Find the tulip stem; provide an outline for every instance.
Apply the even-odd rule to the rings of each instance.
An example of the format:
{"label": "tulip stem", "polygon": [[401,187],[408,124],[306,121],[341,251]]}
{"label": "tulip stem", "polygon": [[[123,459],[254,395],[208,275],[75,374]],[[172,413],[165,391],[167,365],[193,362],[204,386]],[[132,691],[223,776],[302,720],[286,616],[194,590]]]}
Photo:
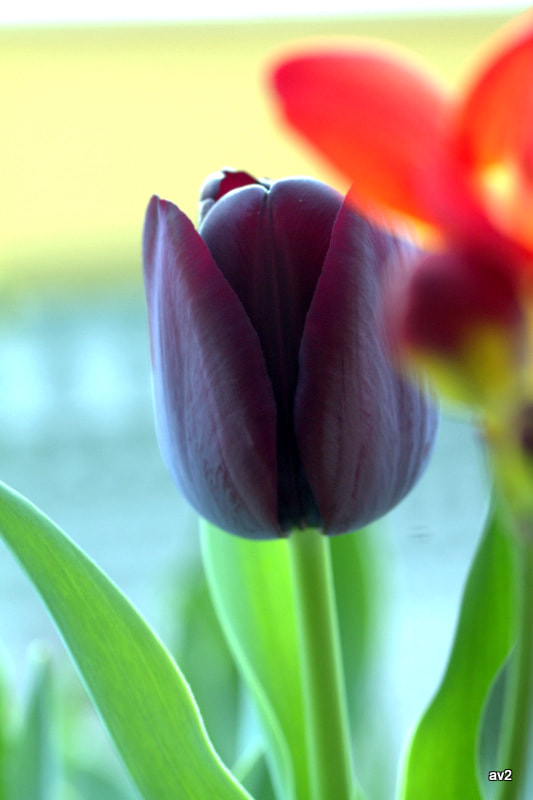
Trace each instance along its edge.
{"label": "tulip stem", "polygon": [[351,763],[349,733],[338,624],[329,544],[329,540],[316,529],[294,530],[288,538],[300,646],[304,707],[306,718],[306,742],[311,794],[311,800],[354,800],[356,793]]}
{"label": "tulip stem", "polygon": [[517,608],[517,640],[510,664],[510,673],[507,686],[502,732],[502,744],[499,760],[499,770],[512,771],[512,782],[507,780],[501,783],[498,797],[507,800],[522,800],[526,795],[526,788],[533,779],[533,772],[530,755],[533,750],[533,539],[524,537],[517,542],[518,581]]}

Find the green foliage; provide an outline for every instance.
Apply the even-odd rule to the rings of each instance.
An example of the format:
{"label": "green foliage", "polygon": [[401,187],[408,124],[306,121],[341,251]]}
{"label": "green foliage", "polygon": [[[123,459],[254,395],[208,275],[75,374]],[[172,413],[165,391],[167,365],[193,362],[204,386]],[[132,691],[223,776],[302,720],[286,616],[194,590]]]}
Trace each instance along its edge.
{"label": "green foliage", "polygon": [[[287,543],[283,540],[258,543],[230,536],[207,523],[202,523],[202,545],[205,569],[215,606],[233,653],[260,713],[270,752],[270,764],[277,796],[286,800],[309,797],[301,675],[294,600]],[[363,732],[359,712],[364,707],[363,694],[370,662],[379,588],[372,585],[374,562],[367,531],[331,539],[332,561],[348,697],[353,731]]]}
{"label": "green foliage", "polygon": [[376,525],[356,532],[331,538],[330,547],[346,688],[346,692],[353,750],[356,757],[357,779],[370,798],[390,798],[394,779],[394,769],[390,744],[390,720],[381,694],[379,648],[386,603],[387,567],[377,549]]}
{"label": "green foliage", "polygon": [[11,744],[10,740],[11,716],[9,706],[11,705],[10,700],[10,694],[4,670],[4,661],[0,657],[0,800],[9,800],[8,789],[10,750]]}
{"label": "green foliage", "polygon": [[[307,800],[309,793],[300,663],[287,542],[257,543],[229,536],[206,524],[201,533],[207,578],[230,648],[259,709],[266,737],[266,750],[244,751],[230,775],[212,748],[188,684],[163,646],[121,593],[79,549],[31,504],[7,488],[0,486],[0,534],[15,554],[50,610],[89,692],[144,800],[244,800],[251,798],[241,784],[248,786],[257,800],[273,800],[274,795],[265,766],[269,767],[277,800]],[[496,508],[484,533],[466,585],[451,656],[439,690],[417,726],[407,752],[400,793],[400,800],[477,800],[489,796],[490,786],[479,787],[479,778],[495,757],[504,683],[502,666],[512,645],[514,615],[512,542],[502,512]],[[60,776],[49,662],[37,653],[29,696],[18,728],[14,729],[7,706],[8,690],[0,686],[0,800],[106,800],[126,800],[130,795],[103,771],[69,761]],[[372,648],[378,621],[380,586],[376,585],[370,532],[362,532],[331,540],[334,580],[353,736],[361,738],[365,725],[365,698],[372,669]],[[191,679],[210,712],[209,725],[229,764],[235,762],[241,722],[239,680],[201,578],[197,575],[184,594],[185,624],[180,647]],[[380,738],[371,745],[378,758],[383,752]]]}
{"label": "green foliage", "polygon": [[[480,734],[478,743],[479,749],[479,773],[485,780],[491,770],[501,769],[499,758],[501,745],[500,741],[503,725],[505,694],[507,685],[510,662],[512,657],[512,652],[497,675],[488,694],[481,721]],[[498,788],[497,781],[486,785],[486,790],[483,794],[484,800],[488,800],[497,794]]]}
{"label": "green foliage", "polygon": [[0,533],[23,567],[44,601],[57,625],[92,698],[144,800],[244,800],[249,797],[220,762],[208,739],[196,705],[188,686],[168,653],[147,624],[109,579],[49,520],[26,500],[4,486],[0,486]]}
{"label": "green foliage", "polygon": [[72,798],[76,800],[131,800],[132,796],[127,790],[117,786],[116,782],[107,775],[101,773],[93,768],[86,768],[80,766],[76,768],[71,767],[66,770],[65,781],[66,789],[64,789],[65,800]]}
{"label": "green foliage", "polygon": [[502,512],[497,507],[492,514],[479,547],[467,581],[451,655],[442,683],[435,697],[419,722],[408,749],[400,795],[401,800],[482,800],[477,772],[478,736],[488,692],[512,645],[514,613],[512,542]]}
{"label": "green foliage", "polygon": [[207,523],[202,523],[202,547],[207,578],[218,614],[235,658],[257,705],[268,741],[271,770],[277,795],[285,800],[309,797],[305,744],[305,734],[296,627],[287,549],[284,541],[255,542],[228,535]]}
{"label": "green foliage", "polygon": [[233,767],[232,772],[242,785],[245,786],[256,800],[276,800],[265,755],[265,751],[262,745],[252,743],[247,747]]}
{"label": "green foliage", "polygon": [[201,565],[196,564],[176,582],[176,597],[173,606],[175,610],[176,628],[179,632],[176,643],[171,649],[174,656],[189,684],[202,713],[204,724],[218,754],[225,764],[232,765],[238,757],[238,742],[241,686],[239,676],[213,607]]}
{"label": "green foliage", "polygon": [[181,572],[174,582],[173,605],[176,624],[175,643],[172,647],[172,651],[183,672],[202,711],[204,723],[217,752],[241,784],[258,800],[275,800],[263,748],[257,741],[257,724],[229,647],[214,609],[203,569],[199,563],[190,566],[185,573]]}
{"label": "green foliage", "polygon": [[49,659],[43,650],[34,649],[31,658],[32,675],[30,692],[21,723],[15,739],[8,771],[9,781],[8,800],[48,800],[58,795],[59,768],[53,721],[54,717],[54,709],[52,697],[52,671]]}

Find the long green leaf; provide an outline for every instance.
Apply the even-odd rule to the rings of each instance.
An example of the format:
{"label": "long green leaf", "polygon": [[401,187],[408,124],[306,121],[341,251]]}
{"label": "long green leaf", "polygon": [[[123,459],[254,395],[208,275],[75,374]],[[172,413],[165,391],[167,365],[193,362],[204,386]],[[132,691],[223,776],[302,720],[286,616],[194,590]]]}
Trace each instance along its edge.
{"label": "long green leaf", "polygon": [[148,625],[115,586],[52,522],[21,496],[0,485],[0,533],[25,570],[44,601],[57,625],[92,698],[144,800],[243,800],[250,797],[236,782],[217,757],[208,739],[194,700],[186,683],[170,656]]}
{"label": "long green leaf", "polygon": [[481,795],[477,774],[478,735],[487,694],[512,645],[514,611],[513,596],[513,563],[511,541],[502,513],[496,508],[485,531],[468,578],[462,602],[458,625],[449,662],[439,690],[418,724],[408,749],[400,797],[404,800],[480,800]]}
{"label": "long green leaf", "polygon": [[10,800],[9,795],[10,774],[9,773],[12,756],[13,742],[12,718],[13,714],[13,688],[7,678],[5,673],[4,652],[0,648],[0,800]]}
{"label": "long green leaf", "polygon": [[[497,675],[488,694],[483,713],[480,727],[479,746],[479,772],[485,781],[490,771],[500,768],[499,752],[500,748],[500,737],[502,732],[505,698],[510,662],[514,653],[511,653]],[[489,782],[482,796],[488,800],[498,793],[499,787],[497,782],[491,783]],[[533,792],[527,796],[533,796]]]}
{"label": "long green leaf", "polygon": [[232,650],[256,702],[269,743],[270,763],[277,795],[285,800],[309,797],[305,744],[305,734],[296,625],[286,541],[255,542],[229,535],[206,522],[202,522],[202,549],[207,578],[216,608]]}
{"label": "long green leaf", "polygon": [[266,760],[264,746],[258,743],[254,744],[252,743],[242,754],[238,760],[233,766],[232,771],[242,784],[247,787],[257,800],[275,800],[270,774]]}
{"label": "long green leaf", "polygon": [[131,795],[130,790],[124,790],[122,786],[118,786],[108,775],[98,773],[95,769],[81,766],[79,767],[69,764],[66,770],[65,780],[66,788],[63,793],[70,800],[71,797],[79,798],[79,800],[131,800]]}
{"label": "long green leaf", "polygon": [[241,686],[237,670],[214,609],[201,564],[188,569],[186,578],[174,582],[176,586],[174,603],[176,624],[179,634],[171,650],[188,682],[198,703],[202,709],[204,724],[217,751],[226,764],[233,765],[238,755],[238,736]]}
{"label": "long green leaf", "polygon": [[59,774],[57,744],[54,740],[54,706],[52,700],[52,675],[50,659],[43,649],[34,649],[30,655],[32,672],[31,689],[14,751],[11,775],[9,800],[48,800],[57,794]]}

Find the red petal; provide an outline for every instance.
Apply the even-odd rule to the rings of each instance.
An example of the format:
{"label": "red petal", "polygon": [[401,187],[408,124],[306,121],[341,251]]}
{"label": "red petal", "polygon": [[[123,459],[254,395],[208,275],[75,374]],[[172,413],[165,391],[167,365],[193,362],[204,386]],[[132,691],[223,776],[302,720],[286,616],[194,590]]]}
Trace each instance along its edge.
{"label": "red petal", "polygon": [[532,15],[527,15],[528,25],[524,25],[524,17],[512,26],[512,34],[505,28],[503,44],[495,51],[492,47],[489,59],[485,62],[472,82],[458,115],[458,144],[461,156],[473,165],[484,165],[510,158],[520,162],[526,160],[531,170],[531,143],[533,139],[533,34]]}
{"label": "red petal", "polygon": [[191,504],[204,516],[221,527],[248,538],[272,538],[280,534],[277,515],[276,408],[259,341],[239,300],[214,262],[205,244],[186,216],[174,204],[153,197],[148,208],[143,241],[146,287],[151,335],[155,398],[160,445],[165,459],[179,486]]}
{"label": "red petal", "polygon": [[521,309],[518,301],[517,282],[505,262],[500,261],[495,251],[489,252],[454,248],[423,256],[412,273],[408,284],[398,285],[397,291],[391,294],[390,301],[397,307],[390,312],[393,319],[396,311],[400,340],[415,351],[427,352],[453,359],[459,359],[466,339],[475,329],[493,327],[503,330],[510,341],[521,339],[523,322]]}
{"label": "red petal", "polygon": [[353,182],[355,195],[364,204],[384,205],[429,223],[439,224],[444,180],[448,183],[449,163],[446,138],[448,103],[439,84],[428,79],[424,73],[406,60],[394,58],[376,49],[360,49],[313,52],[285,61],[275,72],[273,79],[275,90],[280,95],[286,119]]}

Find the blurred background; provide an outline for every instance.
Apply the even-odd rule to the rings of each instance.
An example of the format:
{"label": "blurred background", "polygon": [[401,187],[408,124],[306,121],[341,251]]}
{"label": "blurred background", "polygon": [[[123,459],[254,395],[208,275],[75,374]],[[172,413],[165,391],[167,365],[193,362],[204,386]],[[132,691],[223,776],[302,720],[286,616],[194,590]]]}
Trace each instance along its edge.
{"label": "blurred background", "polygon": [[[152,415],[149,349],[140,260],[140,240],[145,207],[153,192],[170,198],[194,218],[198,188],[207,173],[227,165],[274,178],[296,173],[310,174],[346,188],[279,126],[264,82],[268,64],[298,43],[328,37],[372,36],[401,44],[426,58],[451,86],[460,83],[477,47],[514,13],[462,4],[461,14],[402,5],[372,5],[373,15],[363,14],[356,3],[307,5],[305,16],[296,3],[271,4],[269,17],[253,19],[251,9],[224,4],[228,18],[184,19],[199,9],[162,9],[154,20],[128,3],[128,14],[112,1],[67,15],[55,4],[18,5],[0,13],[1,174],[0,199],[0,478],[36,503],[108,572],[167,642],[179,640],[180,617],[174,612],[180,587],[198,560],[196,518],[181,499],[164,469],[156,445]],[[396,756],[410,726],[431,697],[444,668],[464,579],[480,532],[488,497],[487,475],[475,431],[464,416],[444,416],[434,459],[420,485],[376,533],[377,549],[387,576],[388,622],[384,661]],[[35,640],[45,640],[65,684],[77,684],[58,637],[26,579],[3,546],[0,552],[0,634],[9,686],[24,695],[28,645]]]}

